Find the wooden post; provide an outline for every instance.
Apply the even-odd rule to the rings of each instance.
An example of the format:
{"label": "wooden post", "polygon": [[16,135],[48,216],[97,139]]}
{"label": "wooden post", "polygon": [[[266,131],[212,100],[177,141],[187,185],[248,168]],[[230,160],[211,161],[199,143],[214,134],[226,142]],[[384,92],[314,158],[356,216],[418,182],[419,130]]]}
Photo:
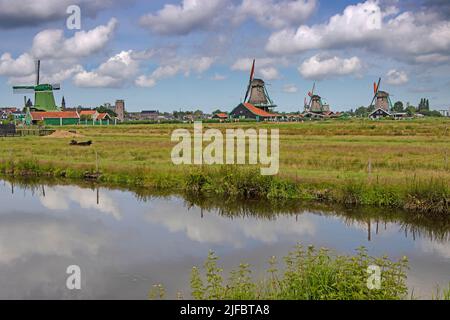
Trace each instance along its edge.
{"label": "wooden post", "polygon": [[96,171],[97,175],[99,171],[98,160],[98,154],[96,150],[94,148],[96,159]]}
{"label": "wooden post", "polygon": [[444,159],[445,165],[445,170],[448,170],[448,153],[449,152],[445,151]]}

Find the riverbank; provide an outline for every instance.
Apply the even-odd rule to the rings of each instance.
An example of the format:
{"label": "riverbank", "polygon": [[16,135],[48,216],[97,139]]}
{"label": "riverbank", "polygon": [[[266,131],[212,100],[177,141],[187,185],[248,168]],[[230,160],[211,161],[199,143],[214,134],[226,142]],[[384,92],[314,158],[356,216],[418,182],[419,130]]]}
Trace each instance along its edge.
{"label": "riverbank", "polygon": [[280,174],[274,177],[262,177],[256,167],[206,166],[174,166],[169,155],[174,145],[170,140],[171,133],[178,128],[192,129],[192,125],[164,125],[93,127],[73,127],[64,129],[75,130],[87,140],[93,141],[92,147],[69,146],[69,138],[46,138],[38,137],[0,138],[0,174],[12,176],[59,177],[79,180],[92,179],[102,183],[194,194],[206,197],[230,197],[309,200],[347,205],[366,205],[390,208],[399,208],[422,214],[448,217],[450,213],[450,121],[446,119],[426,119],[411,121],[384,121],[376,122],[365,120],[318,122],[283,124],[205,124],[203,129],[214,128],[218,129],[259,127],[280,129]]}

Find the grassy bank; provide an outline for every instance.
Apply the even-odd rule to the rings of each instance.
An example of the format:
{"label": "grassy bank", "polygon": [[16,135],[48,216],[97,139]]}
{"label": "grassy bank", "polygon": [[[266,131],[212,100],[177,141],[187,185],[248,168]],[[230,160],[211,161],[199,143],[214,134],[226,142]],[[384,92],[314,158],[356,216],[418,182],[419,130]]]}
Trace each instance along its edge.
{"label": "grassy bank", "polygon": [[275,177],[261,177],[258,168],[251,167],[187,166],[176,166],[171,163],[170,153],[175,144],[169,140],[173,129],[184,128],[192,130],[192,125],[144,125],[100,127],[71,127],[85,137],[77,140],[92,140],[94,144],[88,148],[69,146],[70,139],[57,139],[38,137],[0,138],[0,172],[5,175],[16,176],[47,176],[80,179],[95,179],[101,182],[209,196],[282,199],[300,199],[332,202],[348,205],[369,205],[383,207],[401,208],[433,215],[449,215],[450,199],[450,121],[445,119],[426,119],[411,121],[384,121],[376,122],[365,120],[312,122],[293,124],[205,124],[203,129],[216,128],[223,130],[234,127],[280,128],[280,174]]}

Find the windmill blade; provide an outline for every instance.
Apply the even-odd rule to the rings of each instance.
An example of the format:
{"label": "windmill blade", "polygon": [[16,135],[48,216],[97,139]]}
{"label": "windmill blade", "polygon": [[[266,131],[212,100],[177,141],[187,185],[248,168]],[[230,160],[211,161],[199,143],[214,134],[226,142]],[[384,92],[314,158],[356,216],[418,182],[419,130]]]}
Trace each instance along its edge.
{"label": "windmill blade", "polygon": [[244,103],[246,102],[250,92],[251,88],[251,84],[254,78],[255,68],[255,64],[256,60],[254,58],[250,74],[250,77],[248,86],[244,101]]}
{"label": "windmill blade", "polygon": [[377,83],[375,95],[379,92],[380,87],[381,83],[381,78],[379,78],[378,85]]}
{"label": "windmill blade", "polygon": [[247,102],[247,98],[248,98],[251,87],[251,81],[248,86],[244,100],[244,103]]}
{"label": "windmill blade", "polygon": [[314,94],[316,85],[315,81],[313,85],[312,91],[311,92],[313,96]]}
{"label": "windmill blade", "polygon": [[60,90],[61,89],[61,85],[59,84],[53,84],[51,85],[53,90]]}
{"label": "windmill blade", "polygon": [[37,60],[36,63],[36,85],[39,85],[40,83],[40,65],[41,61],[39,60]]}
{"label": "windmill blade", "polygon": [[35,87],[33,86],[14,86],[13,89],[13,93],[15,94],[30,93],[34,93],[35,91]]}
{"label": "windmill blade", "polygon": [[375,96],[374,96],[372,101],[369,105],[369,107],[372,106],[377,96],[375,93]]}

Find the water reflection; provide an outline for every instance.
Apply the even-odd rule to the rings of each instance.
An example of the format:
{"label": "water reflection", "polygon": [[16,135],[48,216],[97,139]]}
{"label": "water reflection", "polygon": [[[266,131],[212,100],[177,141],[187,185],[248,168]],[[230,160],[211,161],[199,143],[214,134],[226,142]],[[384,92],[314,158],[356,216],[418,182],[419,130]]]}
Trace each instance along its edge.
{"label": "water reflection", "polygon": [[[448,221],[416,216],[406,212],[364,208],[352,209],[297,202],[231,201],[223,199],[203,199],[187,195],[183,197],[151,193],[145,190],[110,190],[87,183],[77,186],[51,182],[16,181],[0,184],[0,298],[29,298],[33,299],[58,298],[122,298],[145,299],[151,285],[162,282],[173,295],[180,289],[188,297],[190,267],[203,263],[208,250],[213,249],[222,257],[225,268],[234,267],[242,261],[250,262],[261,272],[267,267],[266,261],[271,255],[283,256],[298,242],[328,247],[343,253],[349,253],[364,244],[372,255],[388,255],[394,259],[407,255],[411,260],[409,283],[417,294],[429,295],[436,284],[450,283],[450,226]],[[65,287],[65,268],[71,264],[80,264],[84,273],[81,292],[70,292]]]}

